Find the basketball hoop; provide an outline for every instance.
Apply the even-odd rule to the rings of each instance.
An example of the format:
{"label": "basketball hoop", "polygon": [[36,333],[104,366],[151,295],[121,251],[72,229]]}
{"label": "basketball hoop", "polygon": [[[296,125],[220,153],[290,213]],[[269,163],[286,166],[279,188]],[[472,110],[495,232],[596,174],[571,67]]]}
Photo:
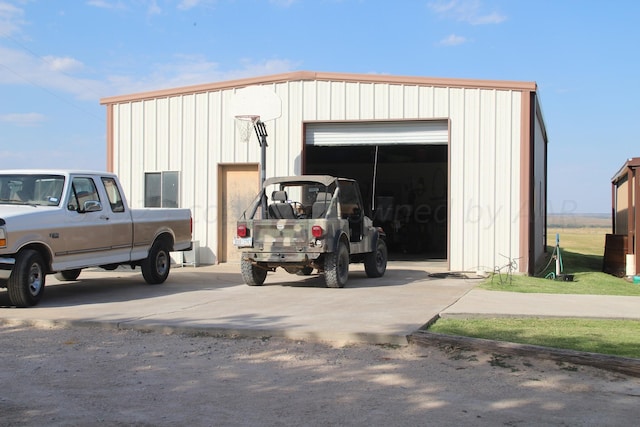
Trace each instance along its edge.
{"label": "basketball hoop", "polygon": [[236,115],[235,118],[236,130],[239,140],[245,143],[249,142],[253,133],[255,133],[255,126],[260,120],[260,116],[256,115]]}
{"label": "basketball hoop", "polygon": [[[266,158],[267,136],[268,136],[265,123],[260,120],[260,115],[236,115],[235,117],[236,127],[239,137],[243,142],[248,143],[251,137],[252,130],[254,131],[260,147],[261,156],[260,167],[260,181],[262,186],[266,177]],[[265,197],[262,201],[262,218],[266,219],[267,202]]]}

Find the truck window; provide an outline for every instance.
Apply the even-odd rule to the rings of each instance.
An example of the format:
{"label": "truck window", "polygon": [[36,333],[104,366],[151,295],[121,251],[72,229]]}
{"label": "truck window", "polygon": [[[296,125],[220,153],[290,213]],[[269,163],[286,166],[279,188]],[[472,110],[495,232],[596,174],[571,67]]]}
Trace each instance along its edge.
{"label": "truck window", "polygon": [[0,175],[0,203],[22,204],[26,204],[46,206],[54,206],[58,205],[61,199],[62,191],[64,184],[64,177],[57,175],[36,175],[21,174],[17,175]]}
{"label": "truck window", "polygon": [[116,213],[119,212],[124,212],[124,206],[122,198],[116,182],[114,178],[106,177],[102,177],[102,181],[103,183],[108,197],[112,212]]}
{"label": "truck window", "polygon": [[86,177],[75,177],[72,182],[69,199],[69,202],[66,209],[70,210],[83,211],[85,208],[85,204],[92,201],[97,202],[101,202],[93,179]]}

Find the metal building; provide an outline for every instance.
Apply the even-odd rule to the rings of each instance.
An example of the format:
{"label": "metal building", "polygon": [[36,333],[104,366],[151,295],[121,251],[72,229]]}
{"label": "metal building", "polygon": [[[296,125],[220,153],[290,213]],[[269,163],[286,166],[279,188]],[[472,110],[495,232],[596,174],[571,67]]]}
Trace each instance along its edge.
{"label": "metal building", "polygon": [[640,241],[637,237],[637,224],[640,224],[640,211],[637,207],[636,201],[640,190],[640,157],[634,157],[627,160],[614,176],[611,181],[612,187],[612,233],[606,235],[603,268],[605,272],[618,276],[634,276],[640,272],[640,256],[637,256],[640,251]]}
{"label": "metal building", "polygon": [[548,141],[535,82],[498,81],[308,72],[297,72],[105,98],[100,101],[107,109],[107,168],[119,175],[133,206],[176,206],[192,208],[198,261],[205,264],[236,261],[238,256],[230,241],[235,231],[235,222],[259,188],[260,150],[256,136],[248,134],[236,118],[239,109],[233,107],[242,92],[255,87],[271,92],[282,103],[278,117],[265,123],[268,134],[266,176],[325,173],[357,179],[378,223],[388,232],[391,259],[445,259],[451,271],[490,271],[515,259],[521,272],[533,273],[546,248],[547,145]]}

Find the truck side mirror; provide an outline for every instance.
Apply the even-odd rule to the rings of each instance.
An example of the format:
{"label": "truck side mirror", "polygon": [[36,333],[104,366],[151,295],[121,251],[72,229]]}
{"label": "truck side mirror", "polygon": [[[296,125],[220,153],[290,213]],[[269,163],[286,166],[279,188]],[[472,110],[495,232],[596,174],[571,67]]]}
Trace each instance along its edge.
{"label": "truck side mirror", "polygon": [[101,211],[102,209],[102,205],[99,201],[89,200],[90,201],[85,201],[83,207],[83,212],[90,212]]}

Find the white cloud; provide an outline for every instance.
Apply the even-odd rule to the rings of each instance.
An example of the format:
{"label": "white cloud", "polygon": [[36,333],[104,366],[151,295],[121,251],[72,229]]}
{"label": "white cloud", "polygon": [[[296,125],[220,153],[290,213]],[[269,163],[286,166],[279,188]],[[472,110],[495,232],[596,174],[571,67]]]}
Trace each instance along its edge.
{"label": "white cloud", "polygon": [[0,122],[12,124],[23,127],[28,127],[35,126],[47,120],[44,115],[37,113],[12,113],[8,114],[0,115]]}
{"label": "white cloud", "polygon": [[445,46],[456,46],[467,42],[468,41],[465,37],[456,35],[452,34],[438,42],[438,45]]}
{"label": "white cloud", "polygon": [[499,24],[507,19],[506,16],[494,11],[489,13],[484,13],[482,4],[480,0],[435,0],[428,4],[429,8],[442,17],[468,23],[474,25]]}
{"label": "white cloud", "polygon": [[182,10],[189,10],[197,7],[201,7],[210,8],[216,4],[220,0],[180,0],[177,6],[177,9]]}
{"label": "white cloud", "polygon": [[0,35],[9,36],[18,32],[25,22],[23,19],[24,11],[21,9],[9,3],[0,0]]}
{"label": "white cloud", "polygon": [[92,80],[70,74],[83,66],[81,62],[69,57],[61,58],[52,56],[40,58],[34,55],[0,46],[0,57],[2,61],[0,68],[0,84],[11,85],[27,85],[34,86],[49,92],[58,91],[74,95],[77,99],[96,100],[102,96],[106,96],[109,91],[105,84],[97,80]]}
{"label": "white cloud", "polygon": [[120,0],[116,1],[102,0],[88,0],[86,3],[87,5],[104,9],[126,9],[127,7],[124,2]]}
{"label": "white cloud", "polygon": [[85,67],[82,62],[70,57],[62,57],[46,56],[42,59],[49,66],[52,71],[63,72],[69,72],[79,70]]}
{"label": "white cloud", "polygon": [[198,6],[201,1],[202,0],[181,0],[178,5],[177,8],[183,10],[188,10]]}
{"label": "white cloud", "polygon": [[264,75],[284,73],[292,71],[301,64],[289,60],[275,59],[256,62],[249,59],[242,60],[240,68],[223,70],[218,62],[213,62],[200,55],[176,55],[176,60],[170,63],[153,65],[155,72],[139,80],[131,76],[113,75],[107,78],[109,88],[114,92],[104,96],[111,96],[166,89],[231,80]]}
{"label": "white cloud", "polygon": [[271,3],[277,6],[285,7],[289,7],[290,6],[294,3],[298,1],[296,0],[269,0],[270,2]]}
{"label": "white cloud", "polygon": [[147,8],[147,13],[150,15],[158,15],[162,13],[162,8],[158,5],[156,0],[152,0],[149,4]]}

